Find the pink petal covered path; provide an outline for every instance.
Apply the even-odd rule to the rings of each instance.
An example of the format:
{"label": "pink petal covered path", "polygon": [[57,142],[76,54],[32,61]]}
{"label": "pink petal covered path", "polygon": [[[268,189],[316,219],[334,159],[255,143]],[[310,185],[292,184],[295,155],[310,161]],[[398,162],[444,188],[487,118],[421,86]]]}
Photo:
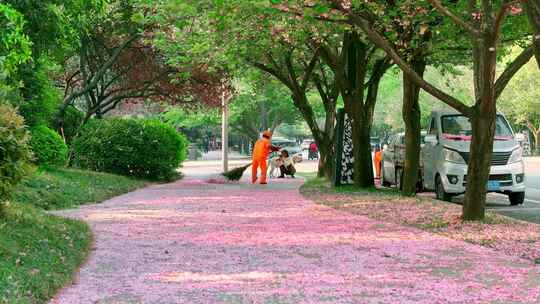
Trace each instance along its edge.
{"label": "pink petal covered path", "polygon": [[208,184],[201,176],[189,175],[180,182],[146,188],[99,204],[61,213],[63,215],[83,219],[91,225],[96,239],[90,259],[81,271],[76,282],[59,293],[52,303],[349,303],[540,303],[540,268],[528,261],[509,257],[486,248],[448,239],[418,230],[380,222],[317,205],[299,195],[300,180],[271,180],[268,186]]}

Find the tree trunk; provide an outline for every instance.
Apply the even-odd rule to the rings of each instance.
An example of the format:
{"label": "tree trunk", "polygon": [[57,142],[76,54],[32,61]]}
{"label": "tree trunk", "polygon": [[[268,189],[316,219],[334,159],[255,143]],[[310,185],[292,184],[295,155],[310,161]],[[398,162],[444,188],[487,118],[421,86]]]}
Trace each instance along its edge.
{"label": "tree trunk", "polygon": [[492,154],[495,131],[496,117],[495,79],[496,65],[496,42],[492,40],[494,38],[487,36],[481,44],[475,46],[476,50],[474,59],[475,71],[475,78],[477,85],[475,93],[477,101],[473,110],[473,114],[471,118],[472,134],[467,176],[467,187],[463,207],[463,220],[482,220],[485,216],[485,208],[487,185],[490,171]]}
{"label": "tree trunk", "polygon": [[476,115],[471,119],[472,127],[472,136],[470,154],[468,166],[467,181],[467,188],[463,205],[463,220],[480,220],[484,218],[485,214],[485,207],[487,187],[487,183],[490,171],[493,143],[493,139],[495,131],[496,112],[494,102],[492,109],[488,112],[484,113],[477,111]]}
{"label": "tree trunk", "polygon": [[[318,126],[316,120],[313,110],[310,105],[305,94],[301,92],[297,92],[292,96],[295,105],[302,115],[311,130],[313,137],[319,149],[320,156],[318,174],[324,173],[325,176],[330,179],[332,176],[332,166],[333,162],[329,159],[334,155],[332,154],[334,144],[332,138],[325,133],[325,131],[321,131]],[[335,108],[333,115],[335,118]]]}
{"label": "tree trunk", "polygon": [[532,38],[535,49],[535,57],[538,65],[540,68],[540,2],[537,0],[529,0],[524,2],[524,6],[528,17],[529,22],[534,33]]}
{"label": "tree trunk", "polygon": [[374,186],[373,163],[371,152],[371,141],[370,134],[372,122],[366,113],[363,112],[358,102],[352,105],[351,113],[353,120],[352,126],[354,167],[354,184],[359,187],[366,188]]}
{"label": "tree trunk", "polygon": [[318,173],[318,177],[325,177],[329,179],[332,177],[333,167],[333,145],[334,145],[332,141],[328,141],[324,140],[322,145],[318,145],[319,149],[319,154]]}
{"label": "tree trunk", "polygon": [[334,158],[334,149],[335,145],[334,140],[334,132],[336,116],[336,103],[332,101],[327,101],[325,104],[325,122],[324,131],[325,137],[323,145],[318,145],[319,152],[318,177],[326,177],[329,179],[333,176]]}
{"label": "tree trunk", "polygon": [[346,111],[352,120],[352,138],[354,162],[353,166],[354,170],[354,175],[353,179],[355,185],[362,188],[366,188],[374,186],[373,163],[371,152],[371,140],[370,136],[372,123],[372,118],[368,114],[364,112],[358,101],[350,107],[350,111]]}
{"label": "tree trunk", "polygon": [[370,134],[372,122],[372,117],[369,113],[364,101],[364,91],[365,87],[364,82],[366,77],[369,60],[367,47],[359,38],[358,33],[345,33],[344,44],[345,59],[343,73],[343,79],[339,81],[346,112],[352,121],[352,138],[354,163],[353,165],[354,173],[353,179],[355,185],[362,188],[366,188],[374,186],[373,166],[372,162]]}
{"label": "tree trunk", "polygon": [[[403,77],[403,107],[402,114],[405,125],[405,156],[403,172],[402,188],[401,191],[404,196],[413,196],[416,194],[420,164],[421,127],[421,112],[419,102],[419,98],[420,88],[404,72]],[[425,67],[425,63],[423,58],[412,61],[412,65],[415,71],[423,78]]]}

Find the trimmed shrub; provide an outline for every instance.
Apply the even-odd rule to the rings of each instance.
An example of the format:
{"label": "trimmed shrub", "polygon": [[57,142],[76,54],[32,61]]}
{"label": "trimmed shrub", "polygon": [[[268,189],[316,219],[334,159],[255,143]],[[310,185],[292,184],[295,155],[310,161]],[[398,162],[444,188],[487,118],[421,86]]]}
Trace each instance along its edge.
{"label": "trimmed shrub", "polygon": [[72,147],[74,155],[74,164],[82,168],[136,177],[162,180],[171,178],[176,174],[176,170],[186,158],[187,140],[173,128],[157,120],[112,119],[96,120],[90,122],[83,127],[79,135],[73,142]]}
{"label": "trimmed shrub", "polygon": [[30,168],[29,164],[32,159],[32,154],[28,143],[30,138],[28,133],[24,125],[24,120],[11,105],[0,103],[0,202],[9,198],[13,188],[20,182],[23,177],[29,173]]}
{"label": "trimmed shrub", "polygon": [[53,130],[42,124],[31,129],[31,136],[30,144],[35,157],[35,164],[42,165],[62,166],[67,163],[68,153],[68,148],[59,134]]}

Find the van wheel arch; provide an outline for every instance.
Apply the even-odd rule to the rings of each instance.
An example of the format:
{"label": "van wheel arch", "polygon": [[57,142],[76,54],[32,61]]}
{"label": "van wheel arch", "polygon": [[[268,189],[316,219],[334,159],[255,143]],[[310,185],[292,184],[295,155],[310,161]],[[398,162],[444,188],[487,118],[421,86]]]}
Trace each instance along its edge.
{"label": "van wheel arch", "polygon": [[451,194],[446,192],[442,183],[442,179],[439,173],[438,172],[435,176],[435,187],[436,199],[444,201],[449,202],[453,199]]}

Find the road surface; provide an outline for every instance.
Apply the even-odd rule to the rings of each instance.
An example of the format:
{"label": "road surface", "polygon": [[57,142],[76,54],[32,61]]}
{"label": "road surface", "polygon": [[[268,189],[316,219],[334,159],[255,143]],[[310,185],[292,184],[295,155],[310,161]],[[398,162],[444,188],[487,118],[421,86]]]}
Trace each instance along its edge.
{"label": "road surface", "polygon": [[[526,182],[526,199],[524,205],[515,206],[511,206],[506,195],[491,193],[487,195],[487,209],[507,216],[526,221],[540,224],[540,157],[535,157],[533,158],[525,158]],[[454,198],[452,202],[461,203],[463,199],[463,194]],[[436,194],[429,192],[426,195],[434,198]]]}
{"label": "road surface", "polygon": [[540,157],[525,159],[526,179],[526,199],[524,204],[520,206],[510,206],[505,195],[491,194],[488,197],[488,209],[495,211],[504,215],[523,220],[536,223],[540,223]]}

